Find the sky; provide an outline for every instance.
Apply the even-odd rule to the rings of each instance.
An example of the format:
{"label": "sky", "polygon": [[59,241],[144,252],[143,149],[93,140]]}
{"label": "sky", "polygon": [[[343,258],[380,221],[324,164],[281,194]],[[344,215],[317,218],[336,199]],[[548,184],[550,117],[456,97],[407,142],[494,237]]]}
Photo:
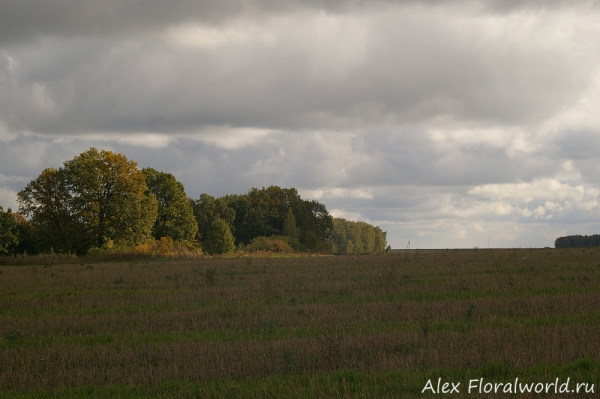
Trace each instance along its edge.
{"label": "sky", "polygon": [[388,232],[388,243],[394,248],[422,248],[552,247],[559,235],[600,234],[600,1],[508,1],[264,0],[102,0],[0,0],[0,205],[17,209],[16,193],[48,167],[56,167],[91,147],[119,152],[143,166],[174,174],[193,199],[204,193],[219,196],[272,185],[297,188],[303,198],[322,201],[333,216],[369,222]]}

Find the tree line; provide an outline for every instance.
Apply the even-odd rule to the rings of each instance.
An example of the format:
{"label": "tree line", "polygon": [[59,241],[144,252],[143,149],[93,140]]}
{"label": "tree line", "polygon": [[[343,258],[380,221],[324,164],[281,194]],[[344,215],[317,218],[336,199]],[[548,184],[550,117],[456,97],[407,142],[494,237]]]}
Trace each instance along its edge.
{"label": "tree line", "polygon": [[129,250],[155,242],[176,244],[198,252],[203,251],[213,254],[233,252],[237,248],[255,250],[331,251],[335,253],[376,253],[385,251],[386,235],[380,229],[362,222],[350,222],[343,219],[334,219],[323,204],[317,201],[302,199],[295,188],[281,188],[277,186],[250,189],[246,194],[227,195],[217,198],[204,193],[196,200],[187,197],[183,184],[172,175],[149,168],[138,169],[137,163],[119,153],[91,148],[56,168],[47,168],[18,193],[19,212],[5,211],[0,205],[0,255],[49,253],[70,253],[85,255],[92,251]]}
{"label": "tree line", "polygon": [[595,247],[600,246],[600,235],[572,235],[568,236],[560,237],[555,240],[555,248],[576,248]]}
{"label": "tree line", "polygon": [[358,222],[350,221],[340,218],[333,219],[333,230],[330,239],[330,248],[333,253],[344,254],[364,254],[389,252],[392,248],[387,245],[386,237],[387,233],[382,231],[379,227],[371,225],[365,222]]}

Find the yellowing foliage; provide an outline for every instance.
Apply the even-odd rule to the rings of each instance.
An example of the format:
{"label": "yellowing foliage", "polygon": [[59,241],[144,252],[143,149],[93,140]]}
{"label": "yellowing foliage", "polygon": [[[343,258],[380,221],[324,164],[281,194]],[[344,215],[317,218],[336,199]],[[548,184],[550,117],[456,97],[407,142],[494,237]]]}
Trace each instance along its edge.
{"label": "yellowing foliage", "polygon": [[191,257],[201,255],[202,253],[198,248],[190,248],[190,246],[176,242],[170,237],[161,237],[161,239],[135,246],[128,251],[133,254],[141,255],[165,257]]}

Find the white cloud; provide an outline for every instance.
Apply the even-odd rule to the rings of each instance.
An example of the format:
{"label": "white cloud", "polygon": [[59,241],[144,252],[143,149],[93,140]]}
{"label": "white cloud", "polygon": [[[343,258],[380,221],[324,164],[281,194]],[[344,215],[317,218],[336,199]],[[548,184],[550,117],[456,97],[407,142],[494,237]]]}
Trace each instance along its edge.
{"label": "white cloud", "polygon": [[304,11],[293,15],[279,15],[257,19],[241,19],[233,20],[226,24],[217,26],[190,23],[169,27],[165,33],[166,41],[175,46],[195,50],[214,50],[230,48],[247,48],[251,46],[259,49],[272,48],[303,53],[304,59],[308,64],[308,73],[318,75],[326,74],[335,79],[339,79],[346,75],[350,69],[366,62],[369,18],[365,16],[351,15],[339,15],[317,11],[313,12]]}
{"label": "white cloud", "polygon": [[165,33],[166,39],[175,46],[194,49],[215,49],[219,47],[235,45],[245,45],[252,43],[272,44],[277,42],[278,39],[276,35],[268,30],[262,25],[241,21],[223,27],[205,26],[197,24],[184,24],[168,28]]}
{"label": "white cloud", "polygon": [[338,188],[319,188],[321,189],[307,190],[302,190],[302,193],[306,196],[310,198],[320,199],[325,198],[344,198],[365,199],[370,200],[374,199],[374,195],[372,189],[368,188],[358,188],[354,189]]}
{"label": "white cloud", "polygon": [[[596,68],[590,72],[586,79],[581,81],[581,90],[577,99],[567,106],[557,112],[541,124],[540,130],[550,133],[555,133],[561,131],[574,131],[597,130],[600,125],[600,116],[597,111],[600,106],[600,68]],[[595,63],[600,62],[600,51],[595,47],[590,47],[585,50],[590,60],[594,60]],[[598,27],[596,34],[600,34],[600,27]]]}
{"label": "white cloud", "polygon": [[497,200],[509,200],[518,203],[522,203],[526,204],[535,200],[569,200],[578,202],[598,196],[598,191],[592,188],[588,189],[587,196],[585,187],[582,185],[573,186],[555,179],[538,179],[531,182],[510,183],[502,184],[487,184],[474,187],[467,192],[471,195],[482,199]]}
{"label": "white cloud", "polygon": [[257,145],[269,135],[277,134],[277,131],[269,129],[245,128],[233,128],[226,126],[219,127],[213,127],[207,128],[196,134],[186,134],[183,136],[209,143],[219,148],[230,150],[235,150],[250,146],[254,146]]}
{"label": "white cloud", "polygon": [[9,188],[4,186],[0,183],[0,204],[6,212],[9,207],[15,212],[18,208],[17,197],[17,193]]}
{"label": "white cloud", "polygon": [[363,221],[368,223],[372,223],[371,222],[370,220],[359,213],[355,212],[349,212],[344,210],[338,209],[334,209],[330,211],[331,215],[336,218],[341,218],[352,221]]}
{"label": "white cloud", "polygon": [[494,127],[481,127],[477,128],[432,129],[429,133],[429,137],[442,151],[447,152],[451,149],[458,151],[465,151],[469,152],[478,151],[482,149],[495,150],[501,150],[510,158],[523,153],[533,153],[541,147],[539,137],[520,128]]}
{"label": "white cloud", "polygon": [[157,149],[166,147],[176,140],[173,136],[163,134],[147,133],[128,133],[120,135],[111,132],[103,134],[99,133],[86,134],[85,136],[76,135],[62,136],[55,136],[53,141],[57,144],[59,144],[86,141],[91,142],[108,143],[112,142]]}

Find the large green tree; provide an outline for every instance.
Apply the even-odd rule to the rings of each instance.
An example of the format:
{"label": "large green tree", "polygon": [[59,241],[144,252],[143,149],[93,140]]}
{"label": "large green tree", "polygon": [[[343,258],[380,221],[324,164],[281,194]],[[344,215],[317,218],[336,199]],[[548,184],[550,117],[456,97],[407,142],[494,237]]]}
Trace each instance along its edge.
{"label": "large green tree", "polygon": [[194,215],[192,206],[186,195],[183,184],[177,180],[172,174],[161,172],[151,168],[145,168],[141,170],[145,177],[149,195],[153,195],[156,199],[158,203],[158,214],[152,230],[153,236],[157,239],[164,237],[170,237],[177,241],[184,240],[194,240],[198,230],[198,225]]}
{"label": "large green tree", "polygon": [[[327,211],[325,205],[315,201],[302,200],[295,188],[281,188],[276,185],[261,189],[253,188],[245,195],[229,195],[224,198],[230,208],[235,209],[235,217],[234,221],[236,241],[247,245],[254,238],[260,236],[297,236],[302,244],[311,250],[324,250],[327,246],[327,240],[333,228],[332,218]],[[296,229],[292,228],[295,220]]]}
{"label": "large green tree", "polygon": [[253,238],[258,236],[253,232],[252,227],[248,222],[248,217],[251,205],[248,196],[244,194],[229,194],[222,197],[228,208],[232,209],[234,216],[232,224],[233,224],[232,232],[234,236],[236,244],[248,244]]}
{"label": "large green tree", "polygon": [[50,246],[56,250],[85,253],[92,247],[100,247],[112,241],[119,246],[130,246],[144,242],[151,237],[152,228],[157,216],[157,202],[154,196],[145,196],[146,188],[145,176],[137,167],[137,163],[128,159],[122,154],[91,148],[89,150],[64,163],[60,169],[46,169],[39,177],[28,184],[18,195],[21,213],[30,218],[33,225],[42,235],[45,249]]}
{"label": "large green tree", "polygon": [[66,176],[63,169],[48,168],[43,170],[39,176],[18,193],[18,197],[20,213],[29,219],[34,229],[36,238],[39,243],[39,251],[45,251],[54,250],[58,252],[67,252],[75,250],[78,241],[83,240],[78,230],[81,226],[77,221],[72,210],[73,194],[67,187]]}
{"label": "large green tree", "polygon": [[333,218],[328,212],[324,204],[314,200],[304,200],[297,204],[296,212],[294,212],[300,232],[300,242],[310,249],[321,251],[327,249],[327,243],[330,235],[333,229]]}
{"label": "large green tree", "polygon": [[17,221],[14,216],[10,208],[5,212],[0,204],[0,255],[12,255],[19,242],[18,229]]}
{"label": "large green tree", "polygon": [[212,254],[232,253],[235,249],[234,238],[227,223],[223,220],[217,217],[211,224],[203,243],[204,250]]}
{"label": "large green tree", "polygon": [[228,225],[230,232],[235,233],[234,221],[236,217],[235,209],[229,207],[226,201],[221,198],[216,198],[207,194],[201,194],[197,200],[192,203],[194,215],[198,226],[198,234],[201,241],[204,241],[208,234],[212,224],[216,219],[221,219]]}

